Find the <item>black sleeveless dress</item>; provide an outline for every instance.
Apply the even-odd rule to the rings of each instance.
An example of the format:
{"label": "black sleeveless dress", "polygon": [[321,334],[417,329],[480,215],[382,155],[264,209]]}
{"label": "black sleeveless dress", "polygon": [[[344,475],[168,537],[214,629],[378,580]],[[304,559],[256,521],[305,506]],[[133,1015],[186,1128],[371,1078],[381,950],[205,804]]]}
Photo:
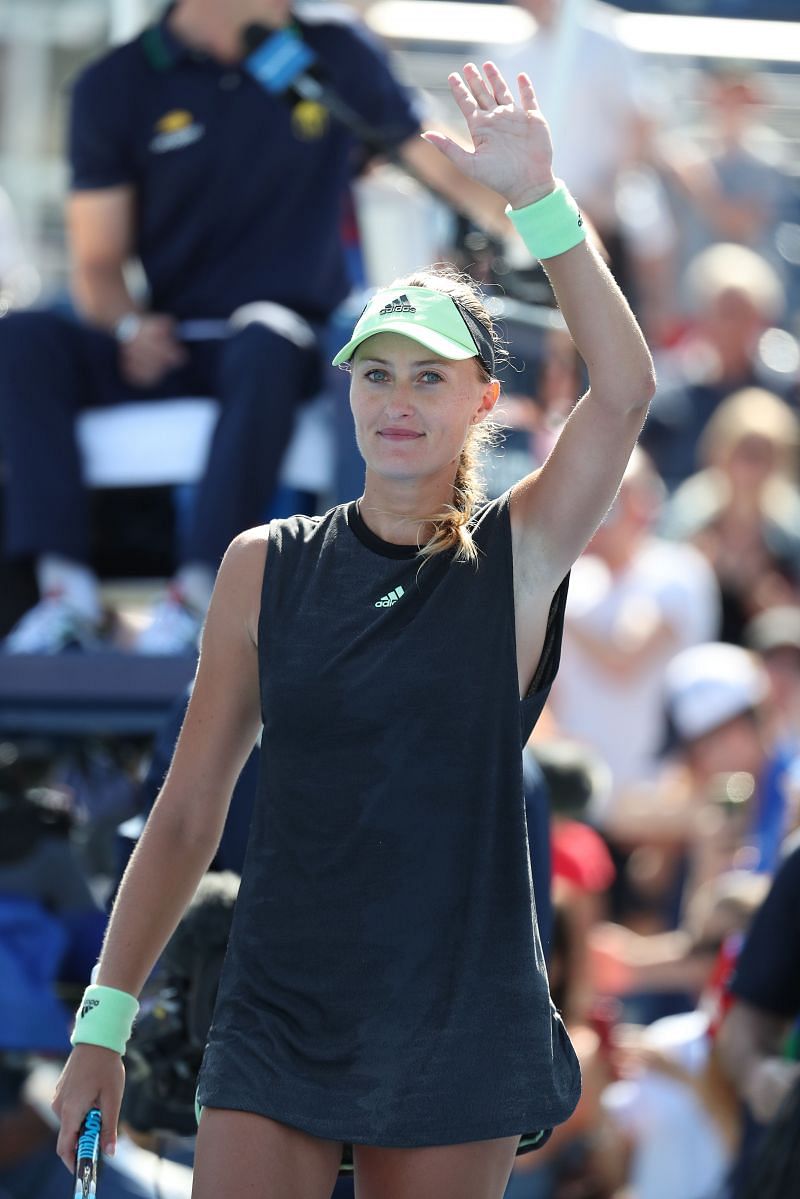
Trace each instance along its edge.
{"label": "black sleeveless dress", "polygon": [[392,1147],[443,1145],[523,1134],[518,1153],[537,1147],[572,1113],[580,1093],[580,1067],[549,992],[536,921],[523,795],[521,751],[544,704],[558,667],[568,579],[553,598],[543,654],[528,695],[520,702],[517,680],[509,493],[480,508],[474,520],[478,567],[440,554],[421,567],[414,548],[388,544],[371,533],[352,502],[317,518],[296,517],[271,523],[258,630],[263,723],[260,781],[233,927],[197,1091],[200,1105],[256,1112],[344,1146],[341,1174],[351,1170],[353,1143]]}

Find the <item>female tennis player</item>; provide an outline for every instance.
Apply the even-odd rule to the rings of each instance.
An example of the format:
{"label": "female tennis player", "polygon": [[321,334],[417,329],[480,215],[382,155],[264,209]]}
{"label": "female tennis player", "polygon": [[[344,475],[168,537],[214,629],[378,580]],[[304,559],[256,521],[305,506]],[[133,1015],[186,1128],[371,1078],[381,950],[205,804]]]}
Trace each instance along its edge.
{"label": "female tennis player", "polygon": [[545,267],[591,381],[544,466],[492,503],[483,503],[474,479],[474,446],[498,398],[497,338],[477,287],[438,271],[407,277],[374,296],[335,361],[351,371],[351,405],[366,472],[363,496],[320,517],[280,520],[237,536],[224,557],[206,623],[194,691],[165,784],[119,889],[94,985],[86,991],[54,1106],[61,1119],[59,1154],[71,1166],[79,1122],[92,1105],[102,1109],[105,1149],[113,1147],[123,1087],[123,1054],[141,988],[215,852],[235,779],[263,724],[261,777],[241,887],[198,1088],[199,1122],[195,1166],[195,1198],[329,1199],[338,1174],[352,1164],[360,1199],[501,1199],[516,1155],[536,1148],[572,1112],[581,1090],[577,1061],[548,989],[533,900],[521,776],[521,750],[543,706],[557,668],[568,572],[613,500],[654,389],[651,358],[630,309],[585,233],[575,202],[553,175],[551,138],[527,75],[518,76],[518,100],[489,62],[448,81],[473,138],[469,153],[438,133],[424,135],[465,172],[506,197],[510,218]]}

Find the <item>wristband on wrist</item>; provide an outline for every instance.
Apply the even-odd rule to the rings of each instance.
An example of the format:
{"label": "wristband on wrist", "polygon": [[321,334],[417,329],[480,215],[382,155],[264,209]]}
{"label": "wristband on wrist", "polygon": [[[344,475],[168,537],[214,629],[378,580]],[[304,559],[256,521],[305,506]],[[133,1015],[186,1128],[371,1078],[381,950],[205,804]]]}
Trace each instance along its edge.
{"label": "wristband on wrist", "polygon": [[90,985],[85,991],[75,1019],[75,1025],[71,1038],[72,1045],[83,1044],[94,1044],[124,1054],[134,1020],[140,1007],[136,998],[128,993],[117,989],[100,985]]}
{"label": "wristband on wrist", "polygon": [[558,180],[555,190],[534,203],[515,210],[508,205],[505,211],[524,241],[527,248],[535,257],[541,260],[562,254],[585,240],[585,231],[580,211],[574,199],[562,181]]}

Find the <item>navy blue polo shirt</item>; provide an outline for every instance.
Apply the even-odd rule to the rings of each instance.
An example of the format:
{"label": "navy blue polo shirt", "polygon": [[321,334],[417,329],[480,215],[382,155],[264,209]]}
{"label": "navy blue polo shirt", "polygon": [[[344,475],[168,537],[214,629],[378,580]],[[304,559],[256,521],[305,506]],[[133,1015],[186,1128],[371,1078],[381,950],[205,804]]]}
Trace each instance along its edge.
{"label": "navy blue polo shirt", "polygon": [[800,1018],[800,846],[783,861],[775,876],[768,894],[752,921],[729,985],[730,991],[738,998],[767,1012],[790,1019]]}
{"label": "navy blue polo shirt", "polygon": [[[168,28],[168,12],[160,24],[94,62],[77,78],[72,95],[69,147],[73,191],[134,185],[137,205],[136,250],[149,281],[152,309],[181,317],[224,317],[244,303],[263,299],[281,303],[312,319],[326,318],[349,291],[349,278],[339,229],[349,182],[365,160],[355,136],[317,104],[271,95],[245,72],[189,49]],[[395,80],[379,47],[347,11],[325,4],[318,19],[309,9],[297,23],[329,85],[393,147],[417,133],[421,124],[412,96]]]}

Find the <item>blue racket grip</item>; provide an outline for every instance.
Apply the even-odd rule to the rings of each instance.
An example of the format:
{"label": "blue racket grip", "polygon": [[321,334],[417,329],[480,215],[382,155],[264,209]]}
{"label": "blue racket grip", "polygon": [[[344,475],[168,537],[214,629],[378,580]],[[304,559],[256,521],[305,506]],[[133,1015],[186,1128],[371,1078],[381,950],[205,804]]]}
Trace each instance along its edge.
{"label": "blue racket grip", "polygon": [[79,1131],[76,1158],[74,1199],[94,1199],[97,1188],[97,1173],[100,1156],[100,1144],[102,1119],[100,1109],[92,1108],[86,1115]]}

